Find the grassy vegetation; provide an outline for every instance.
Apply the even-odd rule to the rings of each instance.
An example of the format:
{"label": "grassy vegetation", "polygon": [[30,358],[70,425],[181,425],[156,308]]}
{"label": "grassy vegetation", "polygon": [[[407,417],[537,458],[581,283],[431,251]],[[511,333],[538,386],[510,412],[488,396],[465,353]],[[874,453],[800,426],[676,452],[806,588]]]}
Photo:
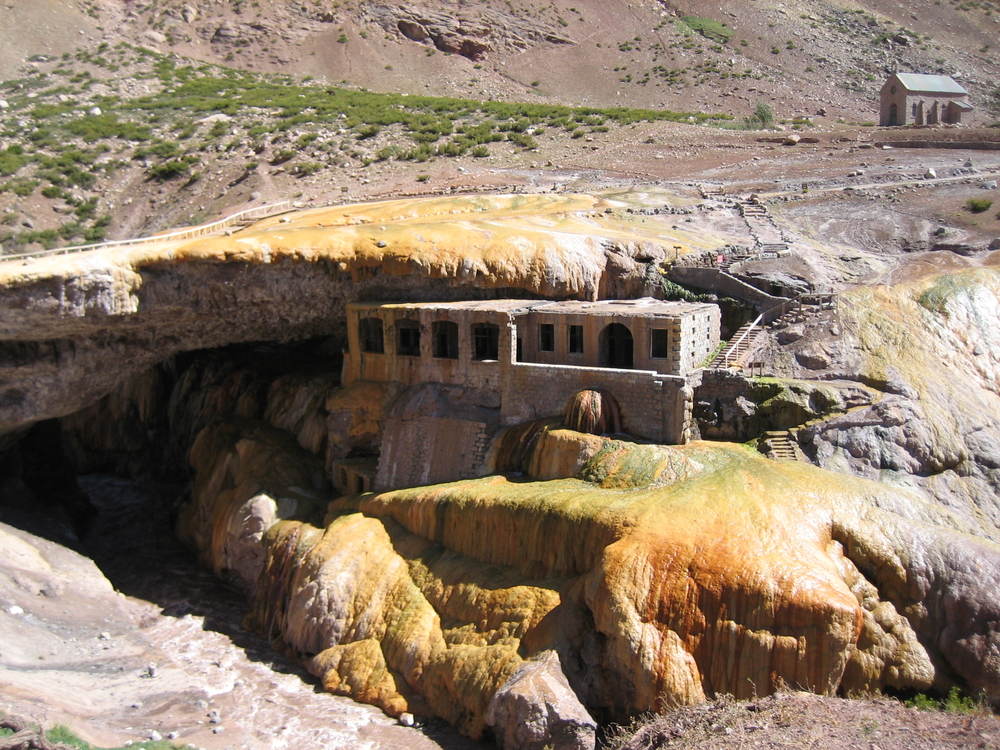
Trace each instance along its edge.
{"label": "grassy vegetation", "polygon": [[706,38],[723,44],[727,43],[733,34],[733,30],[721,22],[708,18],[690,15],[682,17],[681,22],[696,33]]}
{"label": "grassy vegetation", "polygon": [[[25,78],[0,83],[0,95],[11,107],[0,114],[0,137],[17,141],[0,152],[0,192],[23,198],[34,195],[53,201],[89,200],[105,178],[125,169],[130,180],[138,177],[180,190],[201,178],[196,165],[222,164],[230,153],[240,163],[269,164],[302,179],[330,169],[361,169],[390,160],[419,162],[467,156],[484,158],[505,149],[532,150],[547,142],[605,132],[639,122],[666,121],[717,123],[732,119],[726,115],[629,108],[572,107],[525,102],[496,102],[457,98],[388,94],[323,85],[313,81],[239,71],[219,66],[192,63],[125,44],[70,54]],[[53,229],[20,231],[0,228],[0,245],[9,252],[34,243],[49,244],[103,236],[100,209]],[[131,98],[117,87],[120,80],[137,80],[154,93]],[[660,75],[668,81],[674,73],[664,68]]]}
{"label": "grassy vegetation", "polygon": [[908,706],[922,710],[937,710],[958,713],[969,714],[989,711],[985,702],[981,699],[977,699],[964,694],[958,687],[952,687],[945,697],[938,698],[922,693],[918,693],[904,702]]}
{"label": "grassy vegetation", "polygon": [[992,205],[992,201],[988,199],[969,199],[966,203],[966,209],[972,213],[982,213],[988,210]]}
{"label": "grassy vegetation", "polygon": [[[50,742],[63,744],[81,750],[125,750],[125,746],[105,749],[93,745],[82,739],[71,730],[63,725],[56,725],[51,729],[44,732],[45,736]],[[179,746],[168,741],[146,741],[133,743],[127,746],[131,750],[176,750]],[[16,733],[12,728],[0,727],[0,738],[8,737]]]}

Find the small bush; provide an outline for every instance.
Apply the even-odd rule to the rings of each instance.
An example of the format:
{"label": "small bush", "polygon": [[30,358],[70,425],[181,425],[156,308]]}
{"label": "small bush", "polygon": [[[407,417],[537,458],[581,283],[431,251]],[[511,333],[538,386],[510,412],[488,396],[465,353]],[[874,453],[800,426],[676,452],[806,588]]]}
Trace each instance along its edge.
{"label": "small bush", "polygon": [[966,204],[966,209],[972,213],[982,213],[988,210],[992,205],[992,201],[984,198],[976,198],[972,199],[969,199]]}
{"label": "small bush", "polygon": [[322,169],[324,165],[321,162],[311,161],[299,162],[292,165],[288,168],[288,172],[293,175],[299,177],[305,177],[314,174]]}
{"label": "small bush", "polygon": [[173,159],[151,167],[148,171],[150,178],[160,181],[167,181],[175,178],[187,173],[189,169],[189,165],[187,161],[178,159]]}
{"label": "small bush", "polygon": [[694,16],[685,16],[680,20],[689,28],[696,33],[708,39],[725,44],[732,36],[733,30],[724,24],[709,18]]}

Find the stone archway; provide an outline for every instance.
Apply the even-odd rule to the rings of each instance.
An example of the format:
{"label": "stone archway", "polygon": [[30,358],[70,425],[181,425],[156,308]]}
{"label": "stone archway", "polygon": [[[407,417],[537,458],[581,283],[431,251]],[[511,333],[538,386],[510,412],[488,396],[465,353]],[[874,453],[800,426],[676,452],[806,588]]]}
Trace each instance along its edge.
{"label": "stone archway", "polygon": [[599,343],[601,362],[601,366],[619,369],[632,369],[634,365],[633,354],[633,337],[630,330],[623,324],[611,323],[602,330],[599,337]]}

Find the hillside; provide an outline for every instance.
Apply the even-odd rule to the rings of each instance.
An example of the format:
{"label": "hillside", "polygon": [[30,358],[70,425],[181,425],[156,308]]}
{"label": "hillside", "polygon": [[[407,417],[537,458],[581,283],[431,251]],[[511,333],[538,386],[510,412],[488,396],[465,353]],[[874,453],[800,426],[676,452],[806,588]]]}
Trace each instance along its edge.
{"label": "hillside", "polygon": [[58,55],[91,43],[129,41],[164,52],[250,70],[291,73],[383,91],[596,106],[629,106],[720,111],[742,114],[757,97],[770,100],[781,115],[812,115],[822,107],[833,117],[871,121],[875,93],[887,70],[898,68],[960,75],[975,97],[987,92],[1000,72],[993,47],[1000,25],[1000,9],[995,3],[919,2],[800,0],[745,3],[647,0],[608,3],[591,0],[553,0],[546,4],[515,0],[442,1],[413,4],[260,0],[129,2],[106,0],[47,0],[42,3],[7,3],[5,29],[29,29],[9,45],[0,65],[0,77],[13,77],[17,68],[16,53]]}

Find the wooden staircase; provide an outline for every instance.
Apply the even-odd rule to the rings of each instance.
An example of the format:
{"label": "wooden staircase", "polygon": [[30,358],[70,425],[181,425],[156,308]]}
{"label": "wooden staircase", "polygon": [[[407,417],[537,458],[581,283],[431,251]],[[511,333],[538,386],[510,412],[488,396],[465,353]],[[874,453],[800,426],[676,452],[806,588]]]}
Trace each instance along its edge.
{"label": "wooden staircase", "polygon": [[764,335],[763,329],[753,323],[747,323],[735,332],[728,343],[717,355],[709,365],[709,369],[724,369],[732,367],[740,368],[744,365],[751,354],[756,350]]}
{"label": "wooden staircase", "polygon": [[758,440],[758,449],[770,458],[777,461],[806,461],[805,457],[798,445],[793,439],[789,431],[783,430],[781,431],[768,431]]}

